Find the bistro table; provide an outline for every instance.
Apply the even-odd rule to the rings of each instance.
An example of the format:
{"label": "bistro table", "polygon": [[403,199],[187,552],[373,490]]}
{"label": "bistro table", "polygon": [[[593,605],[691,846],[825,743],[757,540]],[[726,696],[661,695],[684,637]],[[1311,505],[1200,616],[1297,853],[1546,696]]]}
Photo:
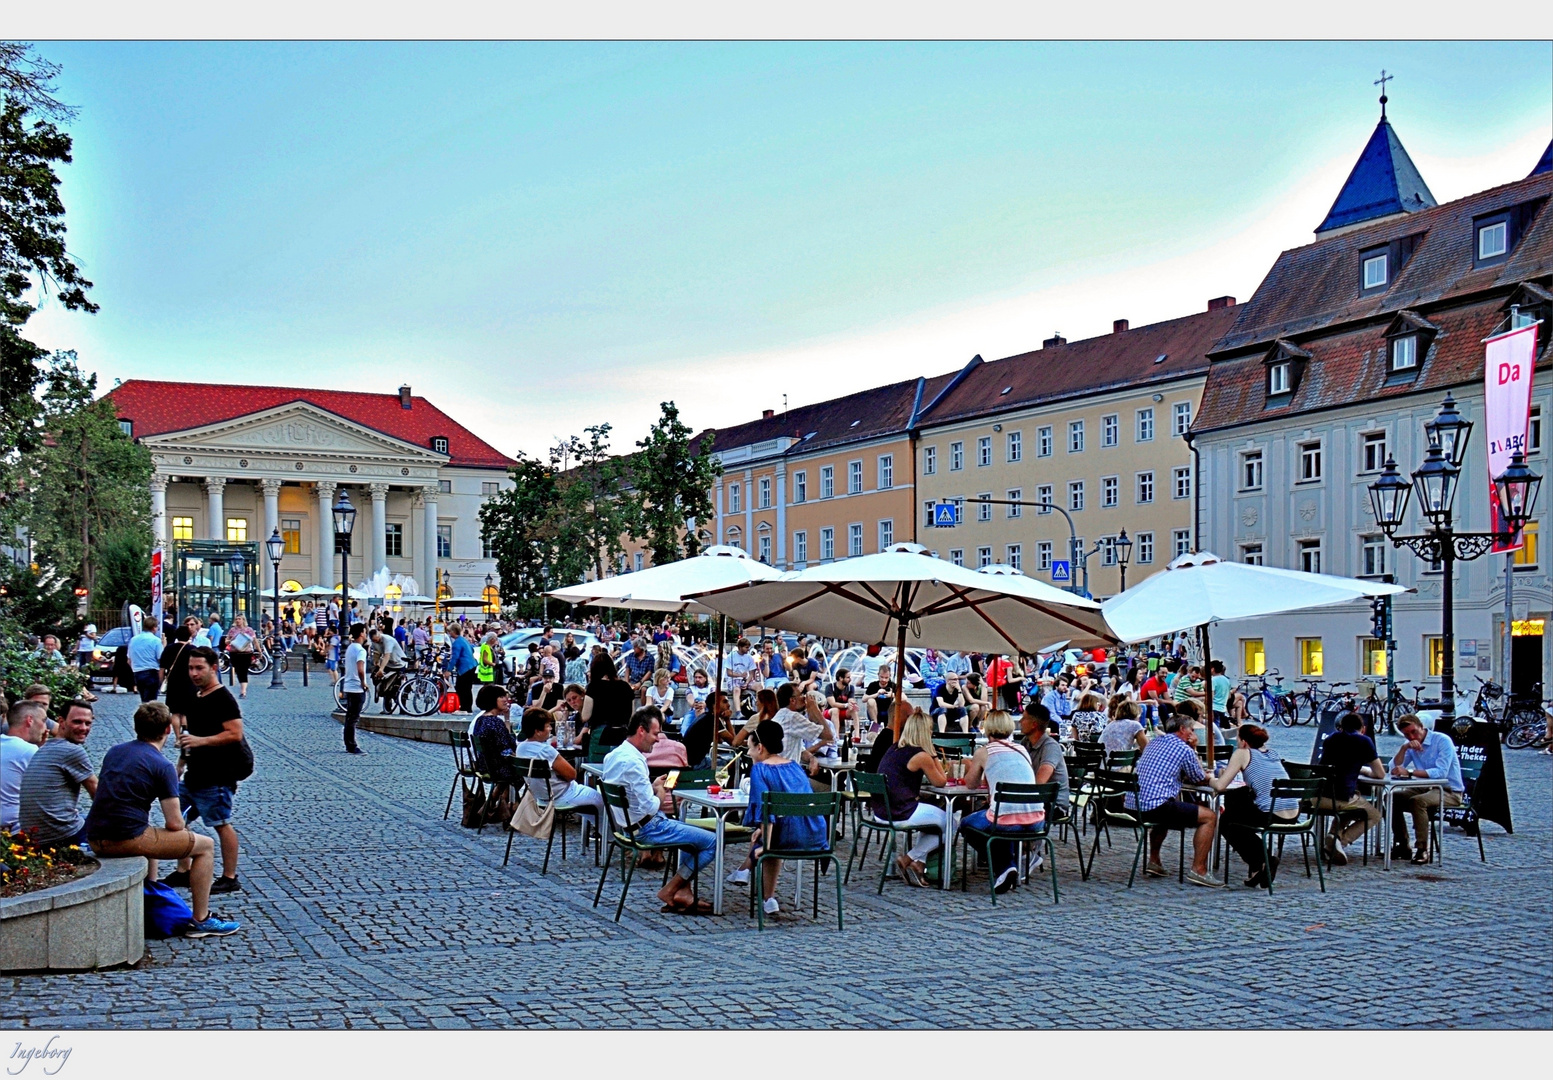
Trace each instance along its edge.
{"label": "bistro table", "polygon": [[[1382,817],[1380,825],[1380,843],[1383,853],[1383,869],[1391,870],[1392,828],[1392,810],[1395,793],[1400,790],[1413,790],[1435,788],[1443,792],[1450,788],[1446,778],[1400,778],[1391,776],[1388,769],[1388,776],[1382,779],[1365,776],[1362,772],[1358,777],[1358,782],[1372,789],[1379,788],[1378,795]],[[1443,849],[1440,857],[1443,864]]]}
{"label": "bistro table", "polygon": [[952,880],[953,847],[957,831],[957,823],[955,817],[955,804],[958,799],[988,798],[989,793],[986,786],[971,789],[962,784],[940,786],[924,784],[920,791],[940,797],[944,800],[946,811],[946,823],[943,833],[944,853],[940,860],[941,872],[941,888],[947,890]]}
{"label": "bistro table", "polygon": [[[733,811],[743,811],[747,809],[750,801],[747,794],[737,789],[713,795],[703,790],[673,791],[680,817],[683,821],[686,805],[695,805],[711,811],[714,818],[715,851],[713,869],[713,913],[720,916],[723,912],[726,814]],[[752,889],[757,887],[752,876]]]}

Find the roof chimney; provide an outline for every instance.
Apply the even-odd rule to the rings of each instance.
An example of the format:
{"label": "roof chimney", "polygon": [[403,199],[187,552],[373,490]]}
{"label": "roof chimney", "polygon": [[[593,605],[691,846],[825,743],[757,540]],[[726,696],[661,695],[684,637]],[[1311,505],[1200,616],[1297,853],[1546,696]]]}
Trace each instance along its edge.
{"label": "roof chimney", "polygon": [[398,389],[400,403],[402,408],[407,410],[412,409],[412,402],[411,387],[407,384],[402,384]]}
{"label": "roof chimney", "polygon": [[1049,348],[1066,344],[1067,340],[1063,337],[1058,332],[1054,332],[1053,336],[1043,341],[1042,348]]}
{"label": "roof chimney", "polygon": [[774,416],[774,409],[765,409],[762,413],[762,419],[772,419]]}
{"label": "roof chimney", "polygon": [[1222,296],[1208,300],[1207,311],[1214,311],[1236,306],[1236,299],[1232,296]]}
{"label": "roof chimney", "polygon": [[1129,320],[1125,319],[1118,319],[1113,321],[1113,333],[1121,333],[1129,330]]}

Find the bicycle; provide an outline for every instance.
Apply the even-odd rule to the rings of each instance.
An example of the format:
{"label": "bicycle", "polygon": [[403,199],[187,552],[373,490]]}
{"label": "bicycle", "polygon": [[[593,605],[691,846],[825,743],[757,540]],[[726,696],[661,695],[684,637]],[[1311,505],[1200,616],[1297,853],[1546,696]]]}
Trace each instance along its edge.
{"label": "bicycle", "polygon": [[1505,736],[1505,746],[1510,749],[1541,749],[1553,743],[1553,706],[1544,701],[1539,708],[1540,715],[1522,713],[1515,724]]}
{"label": "bicycle", "polygon": [[1307,688],[1302,691],[1289,691],[1282,700],[1283,707],[1278,718],[1288,727],[1308,724],[1312,722],[1318,713],[1322,699],[1318,696],[1321,692],[1322,681],[1315,679],[1301,679]]}

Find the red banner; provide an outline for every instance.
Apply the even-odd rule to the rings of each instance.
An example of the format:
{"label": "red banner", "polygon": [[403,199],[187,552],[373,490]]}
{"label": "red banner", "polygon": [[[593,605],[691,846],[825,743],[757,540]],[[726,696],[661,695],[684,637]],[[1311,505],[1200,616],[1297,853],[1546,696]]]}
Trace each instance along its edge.
{"label": "red banner", "polygon": [[[1527,441],[1538,325],[1533,324],[1486,339],[1485,402],[1490,513],[1493,532],[1501,531],[1498,502],[1493,482],[1508,467],[1514,452],[1528,453]],[[1511,542],[1494,544],[1493,552],[1499,553],[1517,550],[1523,545],[1518,533]]]}
{"label": "red banner", "polygon": [[164,551],[160,546],[154,549],[151,558],[151,587],[152,615],[160,632],[163,616],[163,565]]}

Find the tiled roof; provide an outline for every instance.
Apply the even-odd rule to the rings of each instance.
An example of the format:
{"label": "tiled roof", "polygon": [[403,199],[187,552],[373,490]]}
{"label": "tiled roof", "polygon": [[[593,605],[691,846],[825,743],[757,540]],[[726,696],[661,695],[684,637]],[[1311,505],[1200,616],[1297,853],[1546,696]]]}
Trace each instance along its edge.
{"label": "tiled roof", "polygon": [[1124,386],[1142,386],[1207,372],[1207,354],[1235,321],[1237,308],[1230,306],[1163,322],[1029,352],[976,366],[922,421],[924,426],[934,426]]}
{"label": "tiled roof", "polygon": [[[1242,305],[1234,326],[1215,350],[1215,355],[1317,330],[1334,324],[1376,317],[1547,275],[1553,270],[1553,215],[1544,204],[1505,262],[1474,270],[1473,217],[1547,197],[1553,190],[1553,174],[1542,173],[1475,195],[1283,252],[1249,301]],[[1410,257],[1385,290],[1361,297],[1359,252],[1409,237],[1419,237]]]}
{"label": "tiled roof", "polygon": [[133,420],[133,435],[138,438],[203,427],[299,401],[307,403],[385,435],[430,450],[433,435],[448,438],[450,465],[507,469],[513,462],[423,398],[414,395],[409,409],[402,408],[399,395],[295,388],[135,380],[124,382],[105,395],[113,400],[120,417]]}
{"label": "tiled roof", "polygon": [[1389,123],[1383,116],[1361,154],[1325,219],[1317,228],[1318,233],[1397,213],[1411,213],[1437,205],[1435,199]]}
{"label": "tiled roof", "polygon": [[950,373],[922,380],[916,378],[886,385],[818,403],[790,409],[786,412],[717,431],[713,450],[722,451],[787,436],[800,440],[787,453],[806,453],[828,446],[905,433],[917,396],[919,382],[923,383],[922,402],[928,402],[954,376]]}

